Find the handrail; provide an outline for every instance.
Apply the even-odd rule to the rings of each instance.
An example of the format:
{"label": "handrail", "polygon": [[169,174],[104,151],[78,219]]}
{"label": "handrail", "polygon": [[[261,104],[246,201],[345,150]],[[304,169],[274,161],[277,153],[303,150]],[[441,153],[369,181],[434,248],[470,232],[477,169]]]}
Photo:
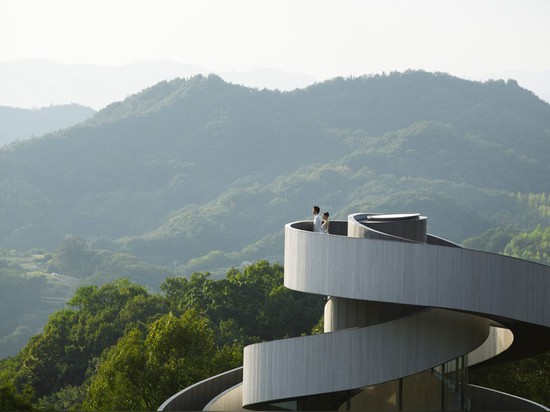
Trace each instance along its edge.
{"label": "handrail", "polygon": [[157,410],[160,411],[196,411],[201,410],[216,396],[227,389],[232,387],[242,381],[243,366],[225,372],[196,383],[175,394],[164,402]]}

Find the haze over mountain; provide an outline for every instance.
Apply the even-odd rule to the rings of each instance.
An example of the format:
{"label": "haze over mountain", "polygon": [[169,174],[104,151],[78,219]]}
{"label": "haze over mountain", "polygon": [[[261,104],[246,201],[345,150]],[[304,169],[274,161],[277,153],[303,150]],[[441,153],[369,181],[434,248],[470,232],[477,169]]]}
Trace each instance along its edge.
{"label": "haze over mountain", "polygon": [[[26,59],[24,60],[0,62],[0,105],[27,108],[76,103],[92,107],[98,111],[111,103],[122,100],[128,96],[162,81],[177,78],[187,78],[199,74],[206,75],[213,73],[232,83],[254,88],[287,91],[305,87],[324,80],[304,73],[293,73],[266,68],[259,68],[243,72],[235,71],[221,72],[197,65],[180,63],[172,61],[142,61],[119,66],[108,66],[77,64],[62,64],[47,60]],[[492,79],[514,79],[524,88],[532,91],[543,100],[550,102],[550,72],[509,71],[482,73],[455,73],[460,76],[474,81],[486,81]]]}
{"label": "haze over mountain", "polygon": [[0,107],[0,147],[13,141],[25,139],[35,136],[39,136],[49,132],[68,127],[81,122],[91,117],[96,112],[91,108],[75,104],[43,107],[39,109],[27,109],[8,107]]}
{"label": "haze over mountain", "polygon": [[429,216],[430,230],[458,242],[505,223],[528,229],[549,220],[529,194],[550,194],[550,105],[512,81],[473,82],[440,73],[410,72],[364,77],[335,79],[289,92],[258,90],[230,84],[215,76],[167,80],[105,108],[83,124],[0,150],[0,209],[0,247],[24,250],[39,246],[52,251],[68,235],[79,235],[99,247],[131,253],[149,263],[178,266],[183,271],[223,268],[259,258],[282,261],[282,227],[288,222],[308,217],[312,204],[318,204],[338,219],[358,210],[391,212],[418,211]]}
{"label": "haze over mountain", "polygon": [[[0,105],[24,108],[38,107],[71,103],[77,103],[92,107],[98,110],[114,102],[122,100],[128,96],[164,80],[176,78],[185,78],[200,74],[206,75],[215,72],[200,66],[169,61],[147,61],[117,66],[107,66],[76,64],[72,65],[56,63],[48,60],[39,60],[28,59],[0,63]],[[245,72],[230,71],[218,74],[228,81],[250,87],[289,90],[305,87],[317,81],[312,77],[304,74],[283,72],[279,70],[263,69],[256,69]]]}

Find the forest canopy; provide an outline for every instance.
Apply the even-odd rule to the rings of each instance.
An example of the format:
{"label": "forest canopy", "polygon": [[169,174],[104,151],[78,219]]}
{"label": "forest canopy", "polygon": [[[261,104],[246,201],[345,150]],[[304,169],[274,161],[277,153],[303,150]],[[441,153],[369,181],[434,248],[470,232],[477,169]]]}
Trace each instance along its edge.
{"label": "forest canopy", "polygon": [[154,410],[167,398],[182,388],[210,376],[242,365],[243,345],[308,333],[317,325],[322,314],[323,298],[292,291],[283,287],[283,273],[281,265],[258,261],[240,270],[233,267],[223,279],[213,280],[208,273],[194,273],[190,278],[176,277],[167,278],[162,284],[160,293],[150,293],[143,287],[122,278],[99,286],[83,286],[78,288],[65,309],[58,310],[50,316],[42,332],[33,336],[18,355],[0,361],[0,389],[11,396],[12,402],[7,409],[31,405],[38,409],[57,410]]}

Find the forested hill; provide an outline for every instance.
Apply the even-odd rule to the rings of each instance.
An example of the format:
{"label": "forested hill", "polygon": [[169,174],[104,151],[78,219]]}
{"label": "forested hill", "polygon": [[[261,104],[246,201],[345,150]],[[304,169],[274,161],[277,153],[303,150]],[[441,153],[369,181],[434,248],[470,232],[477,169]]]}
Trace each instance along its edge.
{"label": "forested hill", "polygon": [[291,92],[257,90],[230,84],[215,76],[165,81],[104,109],[88,121],[72,128],[0,149],[0,248],[28,249],[36,246],[52,250],[68,235],[79,235],[98,246],[131,253],[151,263],[181,265],[187,270],[203,270],[261,258],[282,259],[281,229],[286,222],[308,217],[312,204],[318,204],[338,219],[353,211],[418,211],[430,216],[430,231],[459,242],[510,221],[527,230],[547,221],[547,195],[550,191],[550,106],[512,81],[471,82],[444,74],[409,71],[404,73],[335,79]]}

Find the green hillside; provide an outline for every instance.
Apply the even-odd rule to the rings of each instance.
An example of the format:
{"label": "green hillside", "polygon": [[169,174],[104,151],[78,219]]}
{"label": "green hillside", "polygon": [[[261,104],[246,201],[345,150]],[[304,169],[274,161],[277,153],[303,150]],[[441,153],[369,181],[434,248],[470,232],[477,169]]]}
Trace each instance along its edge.
{"label": "green hillside", "polygon": [[[37,138],[0,148],[0,308],[7,314],[0,321],[0,395],[7,408],[51,410],[132,409],[149,410],[182,386],[239,364],[242,345],[260,340],[308,333],[322,311],[322,298],[309,299],[282,286],[283,230],[285,223],[310,218],[311,205],[318,204],[336,220],[355,212],[420,212],[428,217],[428,231],[469,247],[512,255],[548,264],[550,243],[550,106],[512,81],[471,82],[442,73],[410,72],[336,79],[291,92],[257,90],[230,84],[215,76],[168,80],[109,106],[84,123]],[[514,365],[511,374],[498,368],[477,371],[472,380],[548,403],[548,353]],[[204,363],[192,364],[191,373],[180,382],[183,337]],[[128,406],[119,395],[139,387],[127,379],[134,376],[155,396],[131,395],[142,403]],[[160,366],[162,348],[173,348],[175,356]],[[297,320],[295,307],[305,308]]]}
{"label": "green hillside", "polygon": [[281,231],[286,222],[309,217],[311,204],[319,204],[337,219],[357,210],[390,211],[418,211],[429,216],[430,231],[458,242],[513,220],[519,227],[529,230],[549,219],[521,196],[550,193],[550,106],[512,81],[471,82],[444,74],[410,71],[406,73],[335,79],[291,92],[257,90],[230,84],[215,76],[165,81],[107,107],[86,123],[0,150],[0,228],[0,248],[26,250],[37,246],[52,251],[69,235],[76,235],[119,252],[130,253],[153,265],[179,265],[182,270],[211,270],[263,258],[282,261]]}

